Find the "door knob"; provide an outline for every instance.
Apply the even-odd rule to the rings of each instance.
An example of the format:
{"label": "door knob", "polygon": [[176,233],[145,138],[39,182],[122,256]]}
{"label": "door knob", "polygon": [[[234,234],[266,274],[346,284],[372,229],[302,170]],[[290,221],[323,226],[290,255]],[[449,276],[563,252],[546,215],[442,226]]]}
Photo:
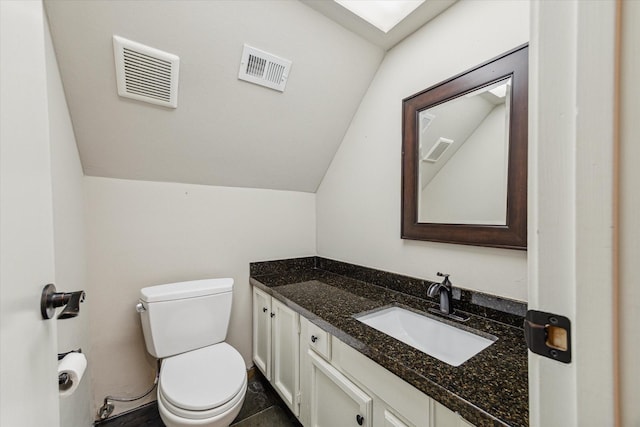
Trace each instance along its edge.
{"label": "door knob", "polygon": [[62,292],[56,292],[56,287],[52,284],[48,284],[43,289],[41,296],[40,306],[42,318],[45,319],[50,319],[55,315],[56,308],[65,306],[63,310],[58,316],[58,319],[64,319],[76,317],[79,312],[79,306],[81,302],[84,302],[85,296],[85,291],[79,291],[66,293]]}
{"label": "door knob", "polygon": [[363,417],[359,414],[356,415],[356,420],[358,424],[358,425],[362,426],[364,422],[364,417]]}

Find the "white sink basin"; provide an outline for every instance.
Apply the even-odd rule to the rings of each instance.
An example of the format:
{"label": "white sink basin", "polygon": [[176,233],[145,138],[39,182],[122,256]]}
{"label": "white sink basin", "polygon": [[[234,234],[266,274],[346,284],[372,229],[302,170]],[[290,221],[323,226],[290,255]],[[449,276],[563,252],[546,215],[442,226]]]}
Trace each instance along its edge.
{"label": "white sink basin", "polygon": [[358,320],[452,366],[458,366],[495,342],[498,338],[488,339],[475,334],[449,325],[439,321],[399,307],[392,307],[375,312],[353,316]]}

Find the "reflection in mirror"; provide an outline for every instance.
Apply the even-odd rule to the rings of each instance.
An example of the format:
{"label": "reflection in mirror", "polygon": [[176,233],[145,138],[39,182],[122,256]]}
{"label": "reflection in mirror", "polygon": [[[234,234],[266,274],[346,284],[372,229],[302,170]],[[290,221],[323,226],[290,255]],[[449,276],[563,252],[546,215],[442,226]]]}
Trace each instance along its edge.
{"label": "reflection in mirror", "polygon": [[419,168],[418,215],[420,223],[446,223],[506,225],[509,117],[511,93],[511,77],[419,112]]}

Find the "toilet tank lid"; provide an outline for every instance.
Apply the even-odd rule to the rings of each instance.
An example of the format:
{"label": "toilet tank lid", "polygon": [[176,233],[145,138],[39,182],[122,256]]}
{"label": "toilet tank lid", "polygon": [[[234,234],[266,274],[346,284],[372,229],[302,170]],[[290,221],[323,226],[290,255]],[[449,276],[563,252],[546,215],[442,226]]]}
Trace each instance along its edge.
{"label": "toilet tank lid", "polygon": [[207,279],[159,285],[142,288],[140,291],[140,300],[148,303],[198,297],[202,296],[211,295],[232,291],[234,280],[231,278],[219,278],[217,279]]}

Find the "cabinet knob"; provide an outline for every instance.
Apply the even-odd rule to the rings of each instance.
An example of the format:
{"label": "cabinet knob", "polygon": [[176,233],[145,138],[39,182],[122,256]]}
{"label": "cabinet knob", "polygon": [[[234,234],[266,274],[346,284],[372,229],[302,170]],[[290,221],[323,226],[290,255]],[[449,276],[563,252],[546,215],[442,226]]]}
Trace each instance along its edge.
{"label": "cabinet knob", "polygon": [[264,311],[262,312],[267,312],[268,309],[265,307],[264,306],[262,310]]}
{"label": "cabinet knob", "polygon": [[359,414],[356,415],[356,420],[358,424],[358,425],[362,426],[364,422],[364,417],[363,417]]}
{"label": "cabinet knob", "polygon": [[318,337],[314,335],[312,335],[311,338],[312,343],[315,343],[318,339]]}
{"label": "cabinet knob", "polygon": [[271,318],[275,317],[275,313],[271,313],[270,316]]}

